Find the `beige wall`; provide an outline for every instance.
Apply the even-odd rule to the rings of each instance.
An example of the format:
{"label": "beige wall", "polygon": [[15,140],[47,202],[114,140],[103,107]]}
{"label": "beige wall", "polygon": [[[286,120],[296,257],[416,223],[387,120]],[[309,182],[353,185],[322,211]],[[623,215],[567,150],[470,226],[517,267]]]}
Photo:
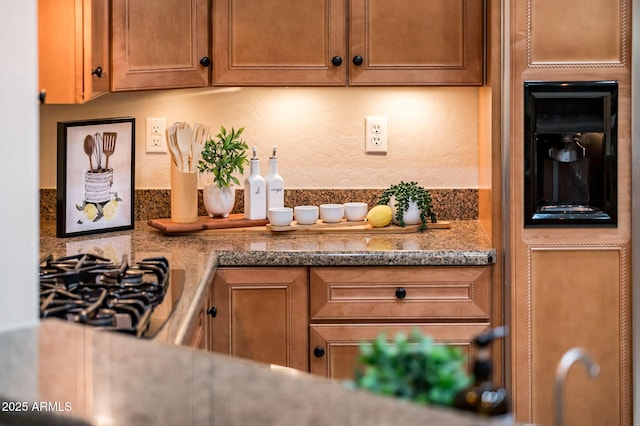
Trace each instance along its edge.
{"label": "beige wall", "polygon": [[[478,89],[461,87],[362,88],[345,87],[341,88],[221,88],[155,91],[109,94],[83,105],[42,105],[41,112],[40,188],[56,188],[56,125],[57,121],[114,117],[129,115],[136,117],[136,189],[162,189],[170,187],[169,155],[165,154],[146,154],[144,146],[145,117],[167,117],[170,124],[175,121],[202,122],[217,130],[221,126],[246,127],[245,138],[248,144],[257,146],[263,175],[267,173],[267,160],[272,146],[277,144],[280,161],[279,169],[287,188],[381,188],[403,180],[415,180],[427,188],[478,188]],[[388,119],[388,154],[384,156],[364,154],[364,118],[368,115],[386,115]]]}

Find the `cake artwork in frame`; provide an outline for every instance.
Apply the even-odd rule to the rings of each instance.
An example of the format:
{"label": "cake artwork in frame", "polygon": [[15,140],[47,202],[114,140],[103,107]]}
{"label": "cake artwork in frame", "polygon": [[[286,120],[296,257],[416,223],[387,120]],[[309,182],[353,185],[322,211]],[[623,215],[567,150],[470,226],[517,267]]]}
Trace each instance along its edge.
{"label": "cake artwork in frame", "polygon": [[135,117],[121,117],[89,120],[57,122],[57,237],[66,237],[132,229],[134,225],[134,170],[135,148]]}

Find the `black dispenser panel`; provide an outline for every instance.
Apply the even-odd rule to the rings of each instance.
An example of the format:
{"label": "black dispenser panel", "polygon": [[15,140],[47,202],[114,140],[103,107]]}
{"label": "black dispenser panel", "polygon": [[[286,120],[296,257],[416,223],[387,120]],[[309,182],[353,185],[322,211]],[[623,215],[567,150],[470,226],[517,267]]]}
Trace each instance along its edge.
{"label": "black dispenser panel", "polygon": [[524,129],[525,227],[542,226],[576,227],[595,226],[617,226],[617,101],[618,85],[616,81],[594,81],[560,82],[528,81],[524,85],[525,94]]}

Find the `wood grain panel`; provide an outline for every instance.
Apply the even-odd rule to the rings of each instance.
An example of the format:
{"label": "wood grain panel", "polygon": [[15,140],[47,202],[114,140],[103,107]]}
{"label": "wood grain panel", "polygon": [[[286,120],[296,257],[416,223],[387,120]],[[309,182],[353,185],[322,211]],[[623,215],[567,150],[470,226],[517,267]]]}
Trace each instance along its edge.
{"label": "wood grain panel", "polygon": [[112,91],[165,88],[206,87],[209,81],[209,69],[199,64],[202,57],[209,56],[209,12],[207,0],[165,0],[160,8],[156,2],[148,1],[114,0],[112,7],[113,12],[112,29]]}
{"label": "wood grain panel", "polygon": [[218,312],[214,322],[214,351],[267,363],[275,364],[307,371],[308,367],[307,349],[308,343],[307,314],[308,310],[307,297],[307,268],[219,268],[216,273],[213,284],[213,300]]}
{"label": "wood grain panel", "polygon": [[480,0],[434,0],[417,2],[413,0],[351,0],[350,5],[350,57],[357,55],[364,57],[364,63],[358,66],[349,61],[349,79],[351,84],[482,84],[484,51],[484,2]]}
{"label": "wood grain panel", "polygon": [[[317,374],[335,379],[352,379],[356,368],[360,345],[364,342],[372,342],[384,331],[388,340],[393,340],[398,332],[409,334],[416,329],[422,333],[431,336],[437,343],[450,345],[459,348],[467,358],[468,367],[470,372],[475,351],[471,343],[474,337],[487,329],[489,324],[375,324],[311,325],[310,338],[311,355],[310,370],[312,374]],[[312,350],[317,347],[325,348],[325,354],[321,357],[315,357]]]}
{"label": "wood grain panel", "polygon": [[[320,268],[310,268],[310,310],[312,320],[343,319],[366,319],[371,320],[401,318],[405,320],[429,319],[481,320],[490,320],[490,293],[491,267],[439,267],[418,267]],[[407,292],[403,299],[396,296],[396,290],[401,287]]]}
{"label": "wood grain panel", "polygon": [[565,389],[565,424],[595,425],[614,424],[619,425],[626,424],[628,410],[630,375],[630,355],[628,297],[626,288],[627,274],[626,255],[622,247],[551,247],[537,246],[530,249],[530,273],[528,317],[528,367],[530,421],[539,424],[553,424],[553,386],[556,367],[564,352],[573,347],[583,347],[601,367],[599,378],[589,380],[582,365],[570,370]]}
{"label": "wood grain panel", "polygon": [[531,66],[551,66],[555,67],[598,66],[616,67],[627,66],[630,52],[630,3],[626,0],[536,0],[533,7],[532,0],[528,0],[527,14],[529,31],[528,38],[528,57]]}
{"label": "wood grain panel", "polygon": [[[214,83],[218,85],[246,85],[303,84],[343,85],[346,81],[346,12],[344,0],[311,0],[303,2],[295,0],[278,0],[266,2],[257,2],[253,0],[223,0],[214,2]],[[334,66],[331,61],[334,56],[342,57],[344,65]]]}

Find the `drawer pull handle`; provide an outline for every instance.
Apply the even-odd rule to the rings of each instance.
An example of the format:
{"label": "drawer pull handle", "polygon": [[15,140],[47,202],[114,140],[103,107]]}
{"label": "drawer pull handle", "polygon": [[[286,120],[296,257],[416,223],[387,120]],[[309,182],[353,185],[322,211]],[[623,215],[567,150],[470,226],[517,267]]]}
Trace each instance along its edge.
{"label": "drawer pull handle", "polygon": [[401,287],[400,287],[396,289],[395,294],[398,299],[403,299],[405,298],[407,293],[406,292],[405,288]]}
{"label": "drawer pull handle", "polygon": [[214,307],[212,307],[208,310],[205,312],[209,315],[214,318],[217,316],[217,309],[214,305]]}
{"label": "drawer pull handle", "polygon": [[316,348],[315,346],[313,353],[315,357],[319,358],[323,357],[325,353],[325,349],[323,347],[319,346],[317,346]]}

